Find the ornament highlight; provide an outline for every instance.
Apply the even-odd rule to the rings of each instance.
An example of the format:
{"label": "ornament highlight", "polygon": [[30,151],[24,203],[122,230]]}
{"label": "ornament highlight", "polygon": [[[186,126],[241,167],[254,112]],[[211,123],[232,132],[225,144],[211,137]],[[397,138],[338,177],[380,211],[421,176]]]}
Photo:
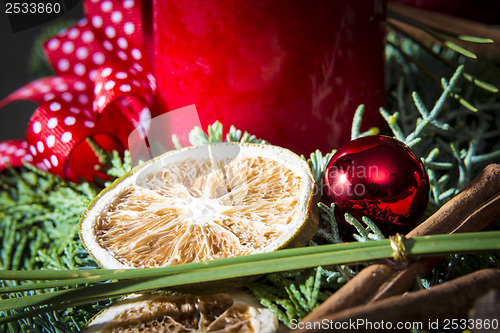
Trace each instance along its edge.
{"label": "ornament highlight", "polygon": [[328,204],[335,203],[337,219],[341,232],[345,234],[352,226],[346,222],[343,217],[345,213],[349,213],[359,220],[364,216],[369,217],[386,236],[398,233],[406,233],[411,230],[422,216],[429,200],[430,185],[426,171],[419,157],[407,146],[401,141],[385,136],[367,136],[352,141],[339,148],[328,164],[323,179],[323,201]]}

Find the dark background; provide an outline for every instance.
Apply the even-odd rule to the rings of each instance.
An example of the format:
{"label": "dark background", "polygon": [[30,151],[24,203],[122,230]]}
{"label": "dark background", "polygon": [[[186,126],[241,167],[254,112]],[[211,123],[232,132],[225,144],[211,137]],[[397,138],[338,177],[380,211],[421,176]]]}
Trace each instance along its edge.
{"label": "dark background", "polygon": [[[77,20],[83,17],[82,1],[79,1],[77,5],[56,19],[38,26],[14,33],[11,29],[8,18],[5,12],[4,1],[0,2],[1,11],[0,14],[0,99],[4,98],[14,91],[35,79],[35,75],[28,72],[27,68],[29,56],[31,52],[35,38],[40,35],[42,31],[53,25],[70,20]],[[0,110],[0,141],[11,139],[24,139],[26,127],[30,118],[31,114],[36,110],[37,104],[25,101],[11,103]]]}

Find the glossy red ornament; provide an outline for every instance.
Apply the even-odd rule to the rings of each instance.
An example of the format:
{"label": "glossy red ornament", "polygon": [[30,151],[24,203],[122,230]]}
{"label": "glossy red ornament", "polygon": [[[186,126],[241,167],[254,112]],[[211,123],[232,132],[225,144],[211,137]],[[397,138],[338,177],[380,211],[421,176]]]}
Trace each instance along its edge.
{"label": "glossy red ornament", "polygon": [[345,235],[351,226],[343,219],[344,213],[349,213],[359,220],[364,216],[370,218],[386,236],[398,233],[407,233],[421,218],[428,203],[430,186],[427,174],[419,157],[407,146],[398,140],[384,136],[368,136],[351,141],[340,148],[331,159],[324,174],[323,201],[328,204],[335,203],[337,207],[336,211],[340,229]]}

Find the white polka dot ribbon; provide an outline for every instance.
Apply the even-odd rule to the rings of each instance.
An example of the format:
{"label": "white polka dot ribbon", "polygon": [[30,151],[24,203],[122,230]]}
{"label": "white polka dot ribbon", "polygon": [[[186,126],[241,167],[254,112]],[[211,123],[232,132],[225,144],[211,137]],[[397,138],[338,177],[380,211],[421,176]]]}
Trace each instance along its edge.
{"label": "white polka dot ribbon", "polygon": [[9,166],[17,166],[23,163],[22,161],[31,162],[33,158],[28,149],[27,141],[21,140],[9,140],[11,141],[1,142],[0,145],[0,165]]}
{"label": "white polka dot ribbon", "polygon": [[57,76],[37,80],[19,89],[0,102],[0,107],[15,100],[30,99],[40,104],[31,117],[26,134],[26,140],[17,140],[0,143],[0,170],[7,166],[18,167],[28,162],[43,170],[77,182],[82,178],[91,181],[96,177],[106,178],[94,167],[100,163],[92,150],[89,139],[105,150],[122,150],[128,148],[128,135],[137,127],[147,130],[141,123],[141,119],[151,119],[156,84],[144,44],[142,17],[142,0],[87,0],[84,4],[86,17],[75,25],[58,33],[44,44],[44,51]]}

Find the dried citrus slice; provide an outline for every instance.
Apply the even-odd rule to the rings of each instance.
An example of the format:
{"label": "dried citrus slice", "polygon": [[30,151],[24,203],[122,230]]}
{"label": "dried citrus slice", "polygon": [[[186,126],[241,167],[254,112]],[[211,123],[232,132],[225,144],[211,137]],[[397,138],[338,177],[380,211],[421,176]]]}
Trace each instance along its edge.
{"label": "dried citrus slice", "polygon": [[208,332],[229,333],[233,332],[250,333],[268,333],[276,331],[278,327],[278,320],[271,311],[261,306],[249,295],[242,293],[232,293],[230,294],[217,294],[198,297],[188,296],[167,296],[148,294],[138,294],[130,296],[106,308],[92,319],[83,330],[84,333],[152,332]]}
{"label": "dried citrus slice", "polygon": [[168,152],[135,168],[97,196],[84,213],[80,225],[80,236],[88,251],[103,268],[130,268],[157,267],[272,251],[283,247],[305,244],[314,234],[317,223],[311,211],[314,188],[314,182],[310,169],[305,161],[289,150],[266,144],[220,143]]}

